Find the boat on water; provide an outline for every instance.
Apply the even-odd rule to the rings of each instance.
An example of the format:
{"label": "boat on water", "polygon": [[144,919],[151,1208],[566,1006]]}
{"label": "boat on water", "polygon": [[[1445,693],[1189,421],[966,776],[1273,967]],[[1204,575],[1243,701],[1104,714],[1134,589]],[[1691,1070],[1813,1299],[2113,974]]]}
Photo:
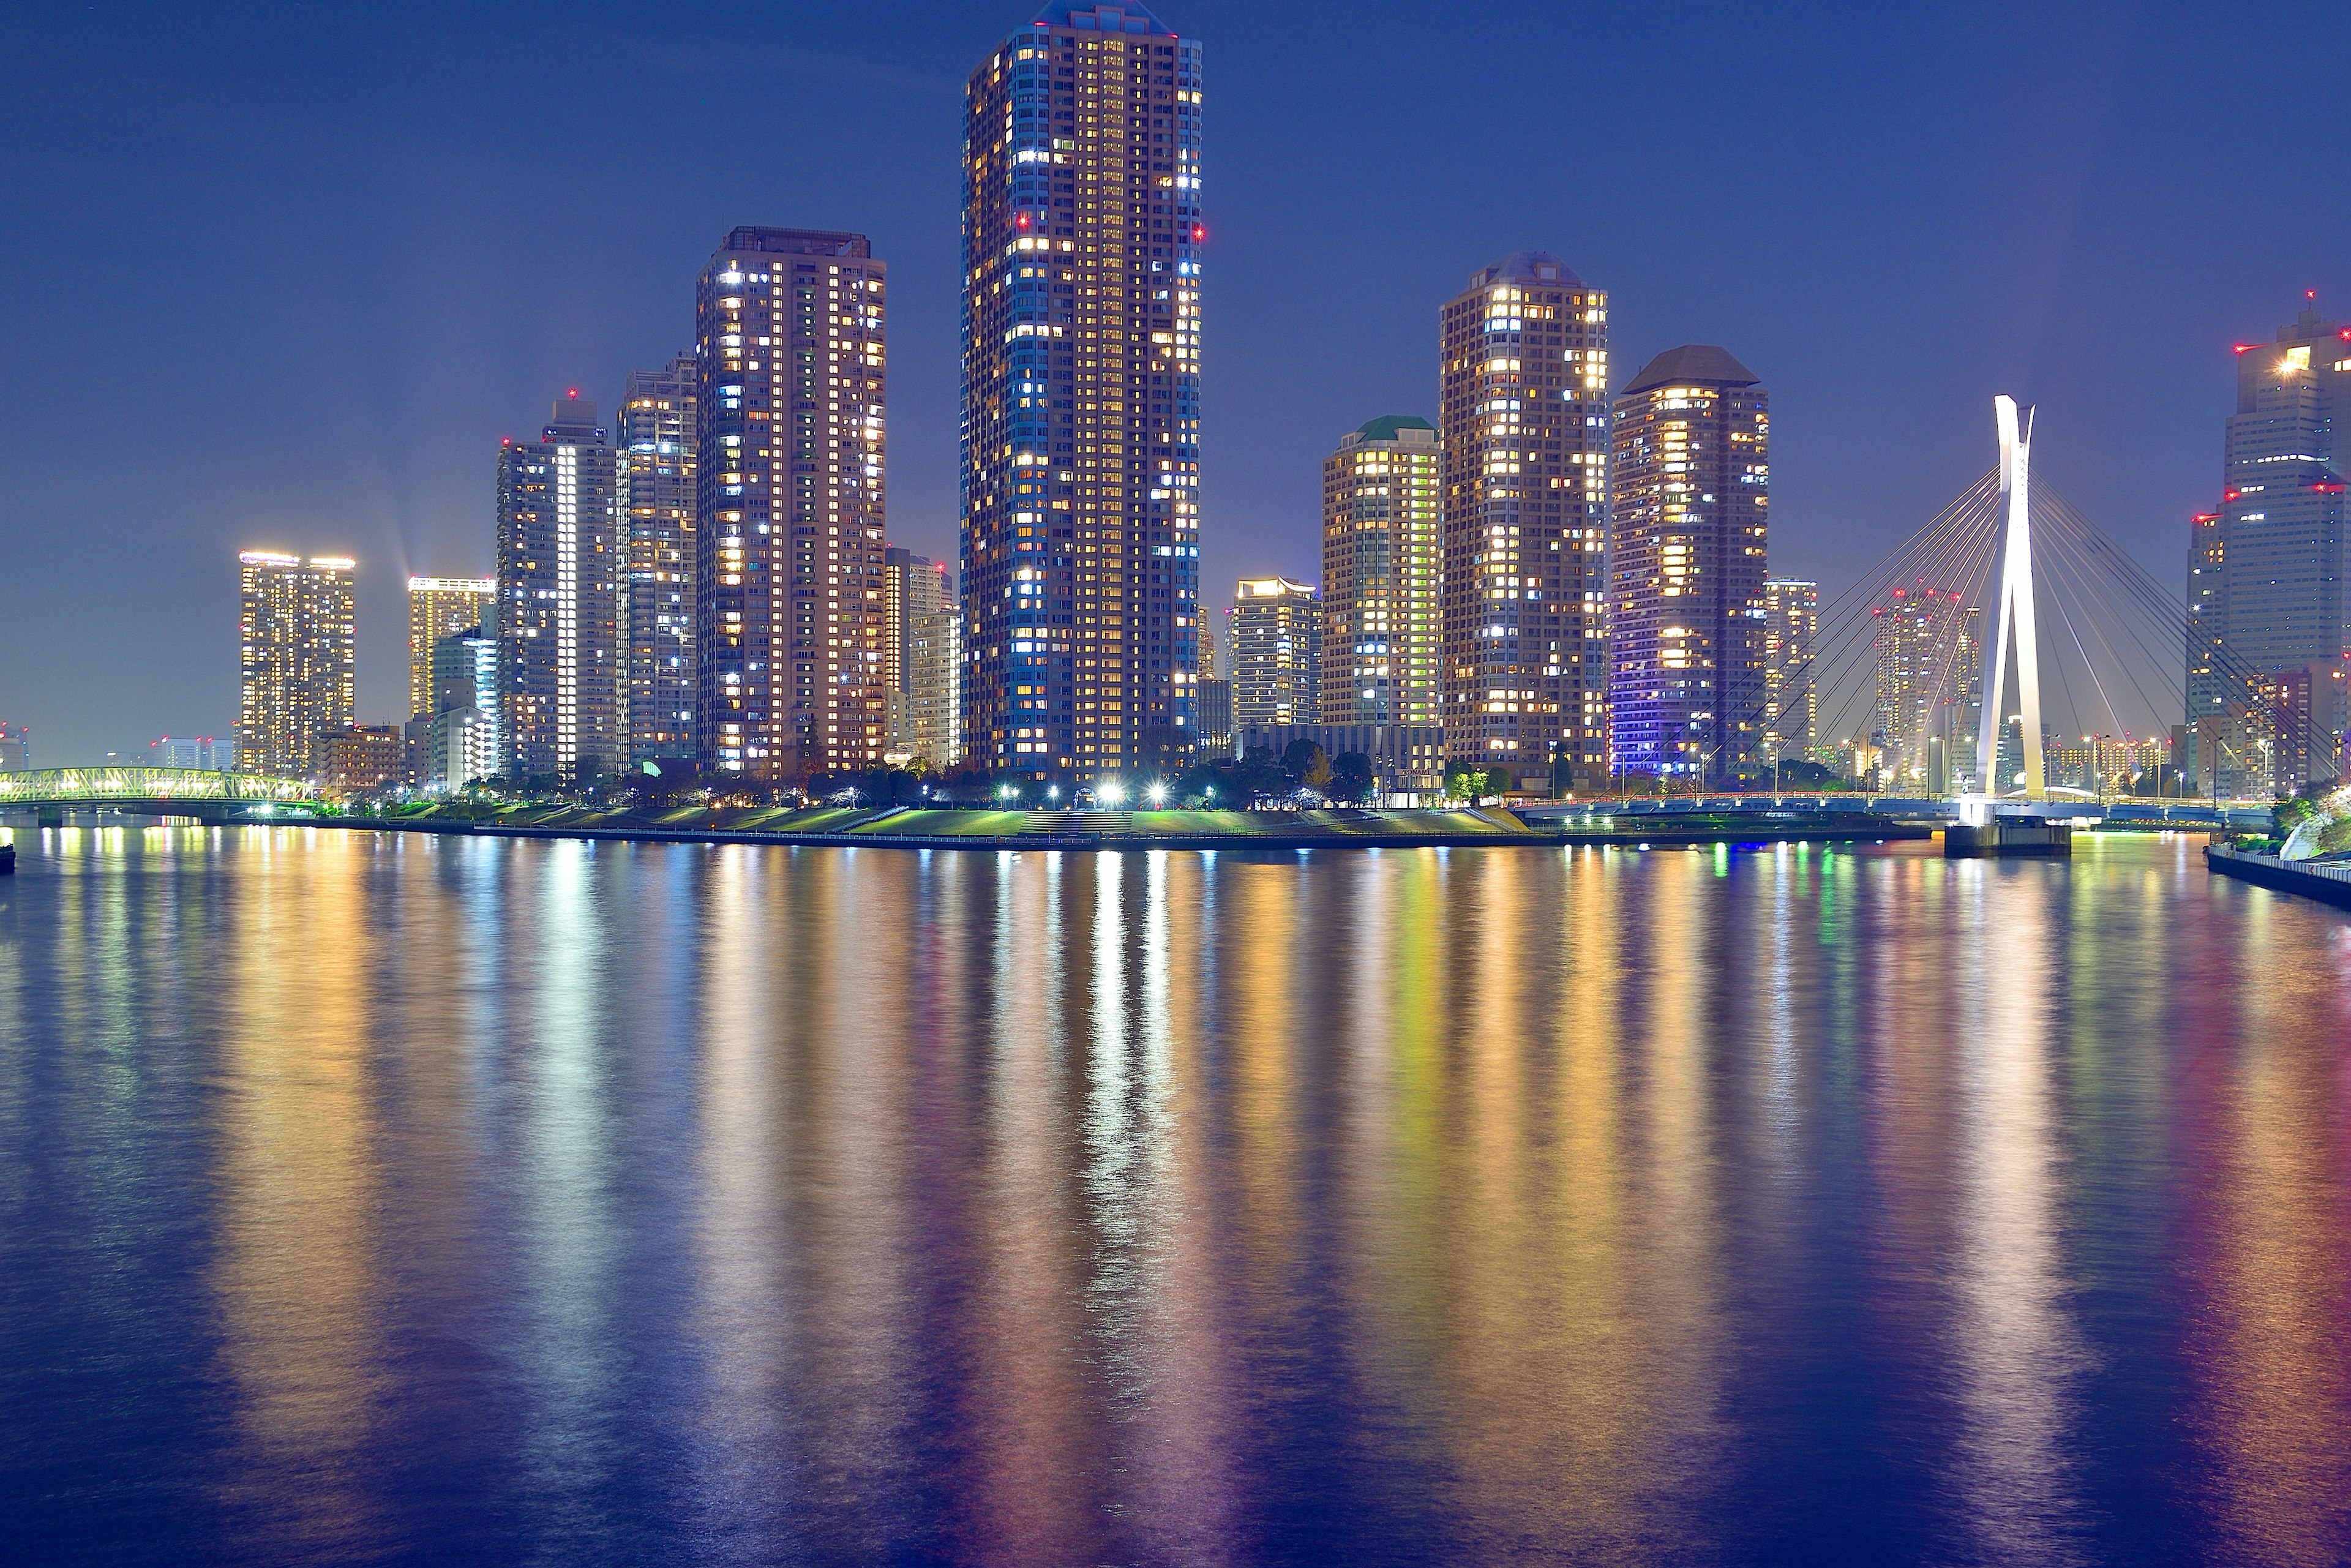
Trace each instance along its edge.
{"label": "boat on water", "polygon": [[0,844],[0,875],[12,874],[16,868],[16,847],[12,844]]}

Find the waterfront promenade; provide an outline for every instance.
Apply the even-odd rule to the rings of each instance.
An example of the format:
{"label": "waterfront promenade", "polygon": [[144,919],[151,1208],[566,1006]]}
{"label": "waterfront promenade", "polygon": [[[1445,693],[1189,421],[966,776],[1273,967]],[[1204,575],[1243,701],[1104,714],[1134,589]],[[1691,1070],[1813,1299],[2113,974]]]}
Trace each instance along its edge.
{"label": "waterfront promenade", "polygon": [[1137,810],[1010,810],[826,807],[782,809],[692,807],[646,814],[559,807],[513,809],[471,815],[433,810],[380,817],[321,817],[318,824],[352,829],[501,837],[957,850],[1259,850],[1593,845],[1666,847],[1760,841],[1869,842],[1932,837],[1932,825],[1867,813],[1729,812],[1616,815],[1603,811],[1535,820],[1501,808],[1422,810],[1344,810],[1280,811]]}

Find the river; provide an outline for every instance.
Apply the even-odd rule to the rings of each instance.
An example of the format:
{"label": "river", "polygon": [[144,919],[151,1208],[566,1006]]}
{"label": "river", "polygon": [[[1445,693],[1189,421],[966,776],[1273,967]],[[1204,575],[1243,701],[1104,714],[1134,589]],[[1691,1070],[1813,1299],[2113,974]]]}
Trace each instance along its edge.
{"label": "river", "polygon": [[998,854],[491,841],[290,828],[17,831],[19,873],[0,881],[0,1514],[19,1560],[102,1563],[2323,1563],[2351,1554],[2351,915],[2204,874],[2199,838],[2085,836],[2070,862],[1944,862],[1929,847]]}

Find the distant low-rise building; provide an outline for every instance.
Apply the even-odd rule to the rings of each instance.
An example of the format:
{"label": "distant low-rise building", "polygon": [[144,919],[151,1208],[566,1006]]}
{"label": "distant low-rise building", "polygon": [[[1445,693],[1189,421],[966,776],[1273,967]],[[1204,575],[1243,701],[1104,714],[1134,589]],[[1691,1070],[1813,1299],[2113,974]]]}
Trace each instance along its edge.
{"label": "distant low-rise building", "polygon": [[1383,804],[1416,805],[1443,793],[1446,737],[1441,727],[1312,724],[1245,727],[1239,736],[1237,755],[1260,747],[1280,758],[1294,742],[1303,739],[1322,748],[1332,760],[1351,753],[1364,756],[1372,763],[1376,793]]}
{"label": "distant low-rise building", "polygon": [[319,781],[329,791],[351,795],[368,794],[405,782],[406,749],[402,727],[395,725],[356,725],[319,737],[317,755],[320,758]]}
{"label": "distant low-rise building", "polygon": [[232,759],[227,754],[229,748],[221,745],[212,737],[165,737],[150,743],[150,750],[152,765],[162,768],[199,770],[223,770]]}

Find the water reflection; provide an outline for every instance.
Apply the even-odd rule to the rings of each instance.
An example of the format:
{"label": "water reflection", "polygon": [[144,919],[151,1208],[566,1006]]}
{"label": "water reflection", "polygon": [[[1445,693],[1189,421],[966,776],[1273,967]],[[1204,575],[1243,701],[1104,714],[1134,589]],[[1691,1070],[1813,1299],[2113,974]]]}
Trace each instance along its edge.
{"label": "water reflection", "polygon": [[2331,1559],[2350,1545],[2351,922],[2204,876],[2182,841],[2099,841],[2072,866],[1951,866],[1917,852],[951,855],[384,840],[277,829],[43,833],[0,905],[0,1503],[43,1554],[856,1562],[1554,1561]]}

